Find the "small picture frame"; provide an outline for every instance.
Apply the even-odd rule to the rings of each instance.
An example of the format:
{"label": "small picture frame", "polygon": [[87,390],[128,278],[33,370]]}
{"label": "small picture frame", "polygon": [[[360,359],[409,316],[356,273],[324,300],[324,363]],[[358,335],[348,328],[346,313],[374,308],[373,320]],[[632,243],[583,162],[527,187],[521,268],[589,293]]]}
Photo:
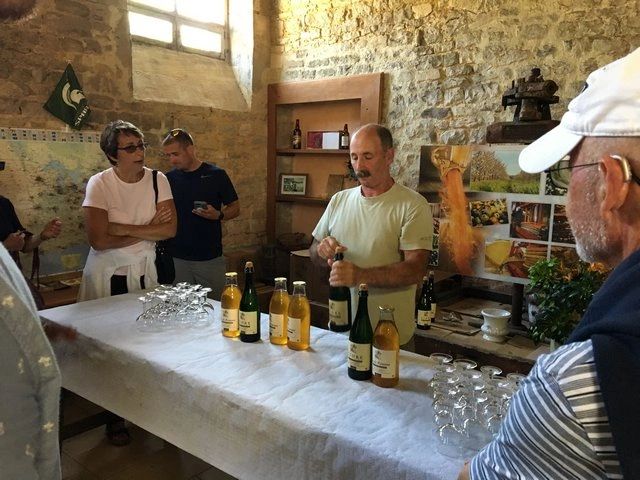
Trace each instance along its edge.
{"label": "small picture frame", "polygon": [[280,174],[279,189],[279,195],[306,196],[307,186],[307,174]]}

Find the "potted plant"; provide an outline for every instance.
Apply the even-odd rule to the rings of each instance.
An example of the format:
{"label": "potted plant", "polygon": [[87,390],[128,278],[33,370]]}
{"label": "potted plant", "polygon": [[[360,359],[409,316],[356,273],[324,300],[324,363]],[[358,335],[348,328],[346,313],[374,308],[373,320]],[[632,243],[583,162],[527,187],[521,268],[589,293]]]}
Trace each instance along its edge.
{"label": "potted plant", "polygon": [[567,339],[583,315],[594,294],[600,287],[608,275],[608,271],[601,264],[589,264],[584,262],[566,263],[556,258],[548,260],[539,260],[529,270],[530,283],[527,290],[530,296],[530,301],[537,305],[537,312],[531,320],[529,331],[533,340],[539,342],[549,339],[558,344],[563,344]]}

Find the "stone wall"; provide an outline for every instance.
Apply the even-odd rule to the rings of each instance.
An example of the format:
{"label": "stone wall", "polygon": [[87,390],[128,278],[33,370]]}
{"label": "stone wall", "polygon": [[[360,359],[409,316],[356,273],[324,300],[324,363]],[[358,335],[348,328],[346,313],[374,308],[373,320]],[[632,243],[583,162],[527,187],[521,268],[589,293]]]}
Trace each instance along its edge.
{"label": "stone wall", "polygon": [[560,104],[552,108],[553,118],[559,119],[569,100],[578,93],[588,73],[594,69],[640,46],[639,6],[636,0],[606,0],[599,2],[581,0],[551,3],[540,0],[439,0],[428,2],[421,0],[275,0],[272,18],[272,79],[299,80],[377,72],[385,72],[383,120],[394,132],[398,148],[393,172],[399,181],[413,187],[417,185],[420,146],[429,143],[483,143],[488,123],[512,120],[513,110],[503,111],[500,105],[502,95],[514,79],[527,76],[533,66],[541,67],[543,75],[559,84]]}
{"label": "stone wall", "polygon": [[[168,170],[170,166],[159,157],[161,136],[169,129],[180,125],[193,133],[201,159],[211,161],[226,169],[235,185],[241,201],[241,216],[224,225],[224,243],[227,251],[261,244],[265,236],[266,121],[266,85],[262,78],[269,59],[269,1],[254,0],[254,28],[256,41],[253,53],[253,87],[251,109],[246,112],[234,112],[211,108],[181,106],[169,103],[149,101],[135,101],[132,94],[131,45],[126,18],[126,0],[41,0],[35,17],[17,24],[0,25],[0,125],[6,127],[64,130],[65,125],[42,108],[68,63],[72,64],[88,99],[92,113],[83,130],[101,130],[107,122],[119,118],[131,121],[142,129],[151,145],[147,153],[147,166]],[[0,193],[11,198],[14,182],[0,172]],[[20,211],[21,220],[35,230],[42,226],[29,224],[29,211]],[[55,241],[45,243],[45,249],[55,248]],[[77,208],[77,205],[61,205],[61,208]],[[189,63],[184,61],[184,68],[189,69]],[[104,169],[109,166],[105,158]]]}

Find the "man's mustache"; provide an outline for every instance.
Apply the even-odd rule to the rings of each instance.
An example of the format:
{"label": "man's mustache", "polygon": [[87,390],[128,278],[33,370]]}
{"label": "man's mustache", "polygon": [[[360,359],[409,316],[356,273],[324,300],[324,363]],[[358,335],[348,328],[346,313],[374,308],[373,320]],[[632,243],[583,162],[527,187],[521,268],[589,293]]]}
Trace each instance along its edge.
{"label": "man's mustache", "polygon": [[371,175],[370,171],[366,170],[357,170],[356,173],[357,178],[366,178],[371,176]]}

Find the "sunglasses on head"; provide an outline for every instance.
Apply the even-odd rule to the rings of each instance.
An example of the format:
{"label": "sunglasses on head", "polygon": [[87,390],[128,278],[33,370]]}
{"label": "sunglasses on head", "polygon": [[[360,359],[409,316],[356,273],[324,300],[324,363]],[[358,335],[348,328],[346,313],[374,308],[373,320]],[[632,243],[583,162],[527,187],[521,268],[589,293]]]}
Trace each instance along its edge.
{"label": "sunglasses on head", "polygon": [[143,151],[145,151],[149,144],[145,142],[141,142],[136,145],[130,145],[123,147],[117,147],[117,150],[122,150],[130,154],[134,153],[139,149]]}
{"label": "sunglasses on head", "polygon": [[167,138],[170,137],[177,139],[179,138],[187,141],[188,143],[192,145],[194,144],[192,136],[186,131],[184,129],[178,128],[174,128],[168,133]]}

